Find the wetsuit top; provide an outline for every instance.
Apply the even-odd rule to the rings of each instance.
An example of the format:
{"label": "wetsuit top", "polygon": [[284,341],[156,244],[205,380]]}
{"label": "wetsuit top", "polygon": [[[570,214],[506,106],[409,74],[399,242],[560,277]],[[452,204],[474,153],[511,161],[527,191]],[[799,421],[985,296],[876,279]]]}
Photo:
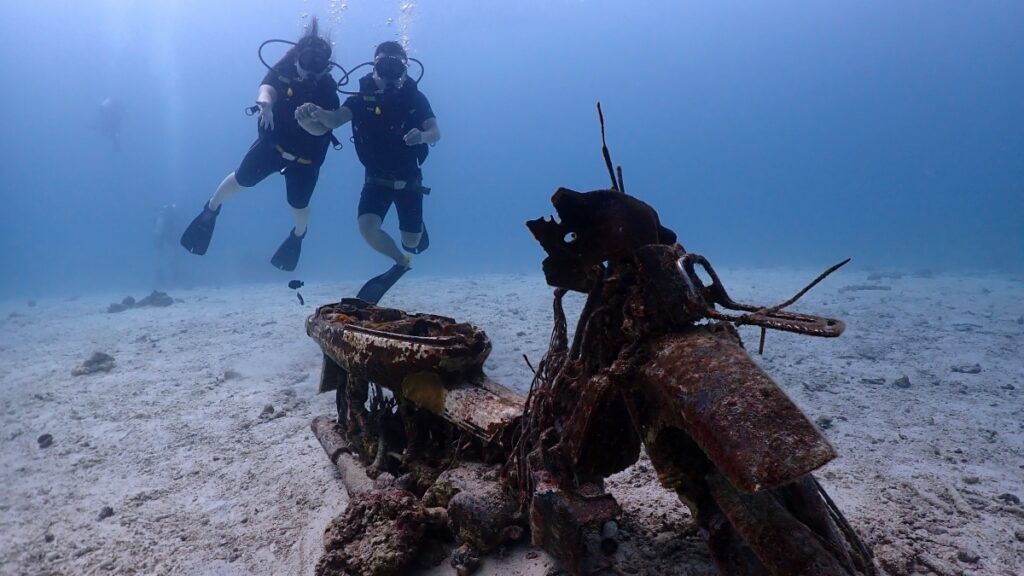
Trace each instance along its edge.
{"label": "wetsuit top", "polygon": [[344,106],[352,111],[352,129],[357,154],[369,176],[389,179],[416,180],[421,178],[420,166],[426,158],[429,149],[426,143],[408,147],[402,138],[412,128],[422,129],[423,122],[435,116],[427,99],[418,89],[415,80],[407,79],[400,90],[380,92],[370,73],[360,79],[360,92],[346,99]]}
{"label": "wetsuit top", "polygon": [[300,105],[311,102],[327,110],[337,109],[340,103],[336,88],[336,82],[330,74],[325,74],[318,80],[300,80],[292,65],[287,65],[291,71],[287,74],[281,74],[276,69],[269,71],[261,83],[274,87],[277,93],[273,107],[274,127],[272,131],[259,128],[260,137],[280,146],[287,152],[293,155],[311,160],[316,165],[322,164],[330,143],[331,132],[318,136],[314,136],[305,131],[294,118],[295,111]]}

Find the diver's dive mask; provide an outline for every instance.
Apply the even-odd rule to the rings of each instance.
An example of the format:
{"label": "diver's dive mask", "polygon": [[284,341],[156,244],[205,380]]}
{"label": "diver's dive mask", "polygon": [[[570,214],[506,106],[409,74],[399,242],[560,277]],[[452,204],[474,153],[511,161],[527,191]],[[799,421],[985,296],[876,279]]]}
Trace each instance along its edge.
{"label": "diver's dive mask", "polygon": [[299,52],[296,62],[297,67],[300,73],[304,77],[320,78],[328,69],[330,64],[330,53],[315,47],[310,47]]}
{"label": "diver's dive mask", "polygon": [[375,60],[373,67],[375,75],[386,83],[389,87],[400,88],[404,82],[407,70],[407,64],[404,58],[392,55],[382,55]]}

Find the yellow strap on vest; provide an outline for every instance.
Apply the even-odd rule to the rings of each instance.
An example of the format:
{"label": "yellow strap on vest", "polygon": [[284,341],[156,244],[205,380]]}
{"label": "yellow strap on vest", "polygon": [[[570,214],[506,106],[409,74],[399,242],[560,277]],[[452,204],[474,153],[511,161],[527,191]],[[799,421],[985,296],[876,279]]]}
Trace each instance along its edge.
{"label": "yellow strap on vest", "polygon": [[276,149],[286,160],[293,161],[305,165],[309,165],[314,164],[312,160],[302,157],[296,156],[288,152],[279,144],[277,144]]}
{"label": "yellow strap on vest", "polygon": [[291,86],[293,79],[287,76],[282,75],[278,75],[277,77],[279,81],[286,85],[287,85],[286,96],[290,98],[294,95],[293,90]]}

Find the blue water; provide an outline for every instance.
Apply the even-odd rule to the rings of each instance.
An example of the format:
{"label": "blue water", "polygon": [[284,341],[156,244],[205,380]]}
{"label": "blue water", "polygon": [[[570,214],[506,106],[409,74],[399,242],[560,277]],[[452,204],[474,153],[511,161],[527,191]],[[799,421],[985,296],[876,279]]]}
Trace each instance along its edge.
{"label": "blue water", "polygon": [[[687,249],[727,265],[824,267],[849,255],[861,267],[1020,273],[1024,266],[1024,3],[1017,1],[734,2],[515,0],[171,1],[88,0],[54,3],[9,0],[0,6],[0,55],[5,73],[0,119],[4,137],[0,177],[0,298],[154,288],[160,263],[178,266],[176,283],[202,286],[238,282],[366,278],[390,264],[364,244],[354,224],[362,173],[351,145],[330,153],[312,202],[313,214],[299,270],[284,274],[268,261],[292,225],[282,178],[275,176],[226,202],[207,256],[154,248],[154,222],[161,206],[174,203],[182,229],[242,157],[255,136],[255,120],[244,115],[264,73],[255,50],[267,38],[296,39],[314,14],[335,42],[335,60],[348,67],[369,59],[377,42],[398,38],[427,66],[421,88],[433,104],[443,135],[424,167],[426,184],[434,189],[424,206],[433,246],[414,261],[416,274],[463,275],[489,271],[537,271],[543,254],[522,224],[550,212],[549,196],[560,185],[583,191],[607,186],[594,104],[603,102],[614,162],[623,165],[627,190],[656,207]],[[100,129],[101,102],[109,98],[125,106],[119,147]]]}

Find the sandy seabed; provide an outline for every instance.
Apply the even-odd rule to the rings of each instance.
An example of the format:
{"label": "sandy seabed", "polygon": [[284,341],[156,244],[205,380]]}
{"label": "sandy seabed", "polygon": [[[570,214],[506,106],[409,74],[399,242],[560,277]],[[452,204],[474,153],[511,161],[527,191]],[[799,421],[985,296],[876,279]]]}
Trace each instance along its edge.
{"label": "sandy seabed", "polygon": [[[305,287],[305,306],[282,284],[171,291],[173,306],[108,313],[105,308],[125,293],[0,304],[0,575],[70,574],[309,575],[321,549],[320,537],[327,522],[346,505],[345,489],[308,427],[313,416],[333,412],[333,394],[316,395],[321,355],[302,324],[316,306],[355,292],[355,282]],[[902,275],[841,271],[803,298],[793,309],[844,319],[849,327],[840,339],[821,339],[769,332],[764,356],[754,357],[821,428],[841,455],[816,474],[890,574],[1024,575],[1024,279],[1001,276]],[[496,275],[462,279],[420,278],[410,273],[381,304],[451,316],[483,326],[496,346],[485,368],[493,380],[523,391],[531,375],[522,354],[537,364],[547,345],[551,323],[551,292],[539,275]],[[716,573],[685,507],[657,484],[649,462],[642,460],[607,483],[624,507],[623,545],[617,554],[622,573],[696,575]],[[803,270],[726,270],[719,273],[735,299],[768,305],[787,299],[817,273]],[[546,574],[558,572],[548,557],[520,545],[486,560],[480,574]],[[97,351],[112,355],[117,365],[110,371],[73,377],[72,370]],[[758,331],[740,329],[748,350],[756,351]],[[452,574],[446,563],[430,573]]]}

